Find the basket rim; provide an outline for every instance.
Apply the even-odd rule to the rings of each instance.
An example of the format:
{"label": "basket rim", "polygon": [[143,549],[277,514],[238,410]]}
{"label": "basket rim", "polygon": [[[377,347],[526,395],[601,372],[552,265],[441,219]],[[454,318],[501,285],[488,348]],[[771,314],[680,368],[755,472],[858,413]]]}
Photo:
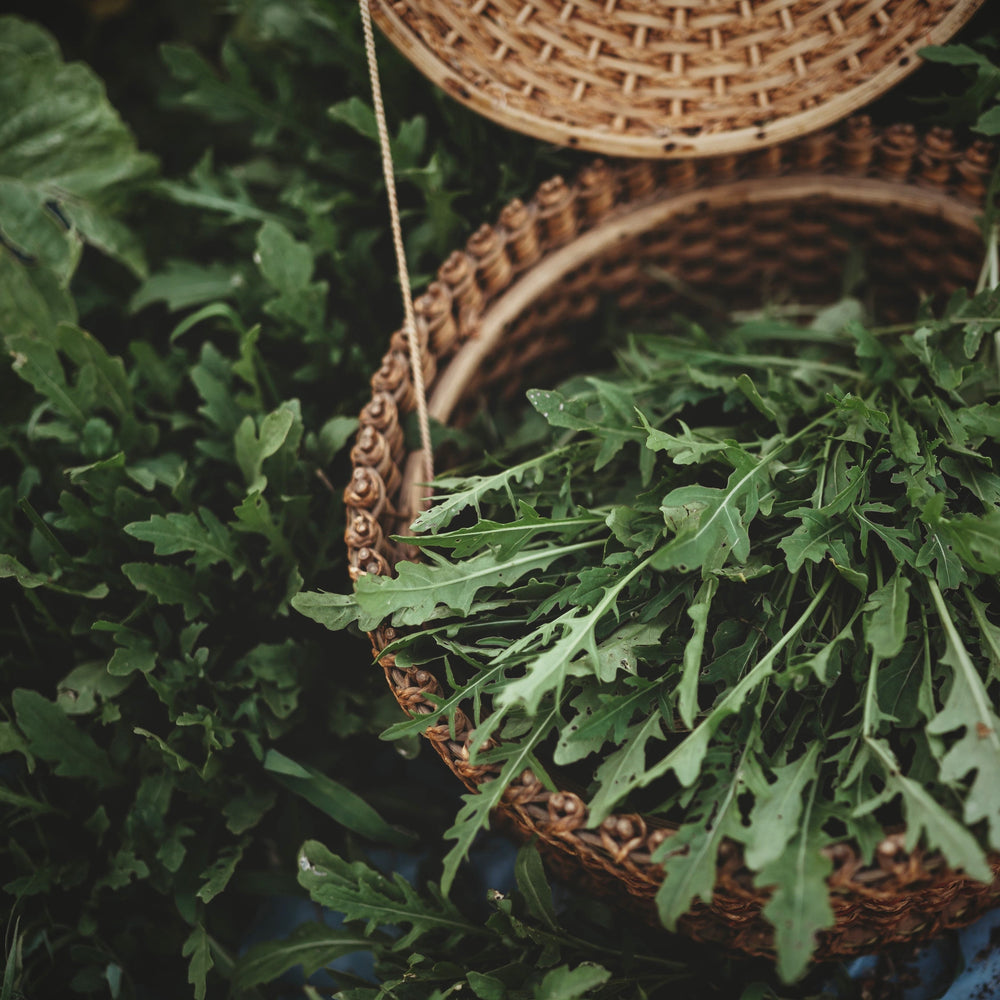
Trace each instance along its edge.
{"label": "basket rim", "polygon": [[[497,287],[482,289],[470,300],[457,282],[446,296],[467,337],[449,357],[448,370],[466,352],[462,365],[475,368],[492,343],[543,287],[627,236],[648,230],[675,214],[702,207],[835,197],[840,202],[908,209],[975,233],[994,145],[978,142],[963,151],[954,147],[948,134],[935,129],[920,140],[907,125],[875,131],[864,118],[845,124],[839,138],[828,132],[777,149],[767,155],[657,167],[667,175],[667,184],[650,182],[652,163],[599,167],[621,197],[589,219],[581,207],[579,226],[568,238],[551,240],[540,257],[512,269]],[[610,863],[640,901],[650,902],[659,883],[651,854],[667,833],[636,814],[615,814],[597,829],[586,827],[586,805],[573,793],[551,793],[528,771],[499,809],[527,834],[536,836],[548,851],[572,860],[583,878],[599,879]],[[962,924],[1000,900],[1000,852],[989,853],[995,882],[984,885],[946,867],[941,857],[917,848],[906,851],[906,865],[866,875],[856,858],[841,858],[829,880],[832,906],[838,915],[855,905],[870,907],[872,915],[906,906],[925,911],[935,929]],[[371,633],[374,651],[401,706],[410,715],[435,713],[434,702],[425,696],[439,692],[438,680],[424,670],[397,667],[393,656],[382,652],[395,636],[385,624]],[[373,475],[381,485],[381,499],[360,501],[347,489],[349,554],[352,576],[391,571],[390,560],[351,540],[351,519],[385,511],[387,492],[382,473],[352,455],[356,474]],[[445,762],[470,789],[495,776],[489,765],[468,764],[467,730],[454,733],[439,724],[426,733]],[[743,892],[729,880],[708,906],[698,903],[691,909],[732,927],[745,920],[749,908],[760,911],[767,894],[757,890]],[[508,220],[475,233],[467,250],[454,253],[438,273],[442,280],[464,262],[483,286],[489,286],[488,267],[476,253],[492,236],[511,245],[516,237]],[[830,932],[821,935],[821,957],[843,956],[864,950],[848,935]],[[501,213],[502,221],[512,207],[536,225],[552,210],[542,197],[545,185],[527,207],[516,201]],[[455,389],[432,385],[432,412],[447,417],[455,400]],[[429,302],[418,313],[418,334],[430,337]],[[752,950],[739,942],[735,948],[770,955],[757,930]],[[901,835],[886,831],[890,852],[904,849]],[[573,187],[559,190],[584,202],[580,179]],[[947,909],[957,897],[964,901],[957,913]],[[695,937],[690,919],[679,921]],[[376,385],[373,401],[387,394]]]}
{"label": "basket rim", "polygon": [[[430,81],[470,109],[504,127],[547,142],[616,157],[657,158],[701,157],[763,149],[835,124],[882,95],[924,63],[917,51],[925,46],[945,44],[972,16],[986,0],[953,0],[944,15],[926,31],[906,41],[882,64],[866,70],[853,84],[826,97],[810,95],[809,106],[792,113],[775,116],[763,107],[755,123],[732,128],[723,124],[737,102],[724,93],[717,96],[699,135],[675,126],[681,120],[668,111],[654,128],[612,130],[607,127],[594,127],[564,110],[559,114],[523,107],[516,92],[499,78],[496,55],[466,48],[459,53],[438,38],[435,45],[412,27],[395,7],[417,9],[421,15],[459,6],[461,0],[372,0],[373,17],[386,37]],[[599,90],[600,104],[616,109],[625,119],[634,108],[627,93],[606,87]],[[526,2],[519,6],[532,9],[532,19],[548,17],[546,36],[562,30],[556,4],[540,7]],[[659,73],[657,79],[675,84],[685,78],[655,65],[650,56],[646,69]],[[752,89],[754,73],[764,74],[772,59],[758,69],[751,66],[749,84],[743,76],[740,91]],[[796,33],[788,50],[801,47],[801,37]],[[792,10],[798,0],[788,0],[781,8]],[[585,107],[589,99],[579,98],[576,105]],[[827,77],[838,78],[841,73],[827,71]],[[684,29],[671,29],[670,34],[684,33]],[[592,76],[587,87],[595,89]]]}

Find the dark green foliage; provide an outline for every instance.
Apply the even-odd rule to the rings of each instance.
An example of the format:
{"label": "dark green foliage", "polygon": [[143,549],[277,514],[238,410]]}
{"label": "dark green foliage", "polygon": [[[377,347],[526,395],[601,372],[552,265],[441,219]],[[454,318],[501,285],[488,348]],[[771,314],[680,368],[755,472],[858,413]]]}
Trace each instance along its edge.
{"label": "dark green foliage", "polygon": [[[127,997],[154,984],[169,995],[210,995],[228,975],[259,895],[291,887],[295,853],[307,833],[411,844],[414,837],[396,827],[407,806],[382,798],[389,820],[361,797],[371,779],[355,766],[365,743],[384,756],[374,734],[395,711],[361,641],[304,634],[288,603],[304,584],[346,588],[340,484],[368,377],[399,314],[356,9],[338,4],[245,2],[224,14],[173,21],[175,38],[137,64],[125,37],[147,38],[147,12],[138,9],[69,40],[123,73],[110,84],[165,167],[138,147],[91,68],[63,59],[50,33],[15,16],[0,18],[0,323],[10,364],[0,375],[0,587],[5,698],[1,723],[4,894],[18,927],[8,926],[10,982],[33,995],[100,992]],[[402,96],[392,122],[404,209],[422,220],[409,231],[410,264],[419,277],[511,188],[492,159],[480,190],[465,183],[458,145],[430,142],[428,112],[439,130],[452,111],[414,103],[411,71],[389,56],[386,93]],[[454,132],[481,135],[481,124],[459,113]],[[464,190],[472,221],[455,211]]]}
{"label": "dark green foliage", "polygon": [[[395,756],[375,735],[398,718],[363,641],[346,633],[330,639],[288,610],[306,587],[323,591],[324,614],[344,616],[335,599],[346,589],[339,490],[348,470],[345,452],[370,375],[400,314],[357,10],[338,0],[176,0],[38,5],[16,0],[5,6],[44,23],[0,17],[0,327],[10,364],[0,371],[0,768],[5,956],[0,998],[87,995],[119,997],[274,995],[270,981],[291,964],[317,968],[365,944],[379,959],[379,974],[420,999],[459,981],[477,996],[639,996],[672,987],[673,967],[633,965],[629,942],[606,936],[620,922],[603,913],[585,943],[550,945],[556,922],[532,855],[519,861],[523,902],[497,900],[494,918],[456,941],[428,932],[412,957],[387,931],[305,925],[287,941],[236,957],[260,900],[298,891],[293,874],[302,842],[320,836],[359,885],[375,883],[348,862],[366,840],[409,846],[419,834],[434,847],[451,820],[436,804],[415,814]],[[441,97],[380,39],[379,48],[414,285],[425,282],[443,255],[507,201],[555,172],[571,173],[580,158],[502,132]],[[975,525],[928,506],[928,529],[951,538],[973,563],[990,558]],[[976,80],[960,111],[969,125],[990,112],[992,72],[979,58],[967,64]],[[997,478],[960,452],[947,459],[986,501],[996,503]],[[946,549],[919,552],[943,582],[960,583],[961,567]],[[393,882],[387,892],[433,914],[449,904]],[[711,963],[697,969],[724,993],[738,993],[742,974],[717,977]],[[883,693],[907,713],[902,664]],[[641,630],[623,637],[620,655],[634,658],[649,637]],[[479,943],[467,975],[453,960],[471,936]],[[964,712],[970,693],[957,685],[944,712]],[[975,617],[996,652],[1000,641],[982,606]],[[774,788],[793,794],[800,773],[781,771]],[[360,998],[378,992],[343,973],[341,981]],[[493,528],[512,555],[525,542]]]}

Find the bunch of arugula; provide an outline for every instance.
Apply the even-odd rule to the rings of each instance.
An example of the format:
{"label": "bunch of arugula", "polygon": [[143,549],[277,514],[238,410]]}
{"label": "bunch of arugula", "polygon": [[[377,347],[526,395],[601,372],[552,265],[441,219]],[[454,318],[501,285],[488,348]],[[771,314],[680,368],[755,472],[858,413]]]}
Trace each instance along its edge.
{"label": "bunch of arugula", "polygon": [[[413,526],[424,561],[400,563],[396,578],[361,578],[352,597],[300,594],[295,606],[335,628],[354,620],[367,630],[386,620],[405,632],[389,649],[400,663],[436,666],[453,687],[437,708],[453,723],[459,705],[473,717],[472,759],[499,766],[499,777],[468,797],[449,835],[457,841],[445,863],[444,887],[508,784],[528,766],[550,783],[548,760],[585,786],[592,826],[618,808],[642,808],[678,826],[655,855],[667,872],[657,903],[668,928],[698,899],[711,898],[719,848],[726,837],[739,843],[757,886],[774,888],[764,913],[775,926],[780,973],[789,980],[803,973],[818,931],[833,922],[824,882],[833,864],[823,849],[848,839],[870,861],[887,824],[906,823],[908,846],[921,842],[976,879],[992,877],[984,849],[1000,849],[1000,723],[994,707],[1000,675],[1000,628],[990,620],[1000,572],[1000,388],[992,335],[1000,329],[1000,293],[954,296],[939,319],[926,312],[909,331],[871,329],[837,309],[803,329],[757,319],[713,338],[694,325],[681,336],[635,335],[620,355],[618,376],[579,378],[557,391],[530,391],[527,398],[555,435],[549,447],[510,459],[494,473],[439,479],[437,501]],[[418,732],[439,717],[434,714],[394,725],[390,738]]]}

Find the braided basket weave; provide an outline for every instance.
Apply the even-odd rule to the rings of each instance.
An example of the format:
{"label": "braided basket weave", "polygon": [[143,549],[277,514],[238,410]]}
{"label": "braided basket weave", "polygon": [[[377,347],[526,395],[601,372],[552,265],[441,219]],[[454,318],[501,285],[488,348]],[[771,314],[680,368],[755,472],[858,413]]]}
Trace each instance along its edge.
{"label": "braided basket weave", "polygon": [[371,0],[373,13],[384,33],[423,73],[452,96],[501,125],[549,141],[618,156],[659,157],[697,156],[744,151],[799,136],[838,122],[890,88],[918,65],[920,47],[946,42],[968,19],[983,0],[622,0]]}
{"label": "braided basket weave", "polygon": [[[543,369],[568,375],[586,346],[586,320],[608,296],[630,314],[678,305],[677,286],[722,298],[728,307],[757,306],[765,286],[814,304],[838,298],[842,268],[852,247],[861,246],[881,320],[912,318],[918,297],[974,284],[984,249],[976,224],[994,155],[987,144],[956,148],[949,133],[937,130],[921,138],[907,125],[877,132],[862,118],[842,127],[750,156],[695,162],[640,161],[619,170],[594,162],[569,185],[558,177],[544,184],[529,203],[514,202],[447,259],[416,307],[432,416],[447,422],[520,392],[543,377]],[[946,868],[940,856],[904,848],[904,836],[888,833],[873,865],[865,866],[848,843],[832,848],[831,901],[838,923],[819,940],[817,958],[848,956],[893,943],[927,938],[1000,903],[1000,878],[987,887]],[[398,559],[415,557],[388,538],[405,531],[420,503],[421,453],[406,454],[401,423],[414,409],[405,335],[397,331],[373,380],[373,397],[362,413],[349,487],[347,541],[352,576],[390,573]],[[607,896],[618,897],[649,911],[662,874],[650,856],[671,830],[636,815],[612,816],[592,830],[585,803],[573,793],[550,793],[527,771],[504,795],[504,817],[526,836],[535,836],[557,871]],[[686,934],[750,954],[772,954],[772,929],[760,914],[767,895],[754,888],[735,845],[727,844],[719,856],[715,896],[710,906],[697,903],[679,925]],[[494,767],[470,764],[465,743],[471,723],[459,713],[455,739],[445,723],[426,731],[437,751],[469,789],[494,777]],[[410,715],[435,711],[425,695],[442,693],[441,682],[424,669],[400,669],[388,654],[380,659],[399,704]],[[371,635],[377,655],[395,636],[385,625]],[[672,287],[651,277],[651,268],[670,272],[678,281]]]}

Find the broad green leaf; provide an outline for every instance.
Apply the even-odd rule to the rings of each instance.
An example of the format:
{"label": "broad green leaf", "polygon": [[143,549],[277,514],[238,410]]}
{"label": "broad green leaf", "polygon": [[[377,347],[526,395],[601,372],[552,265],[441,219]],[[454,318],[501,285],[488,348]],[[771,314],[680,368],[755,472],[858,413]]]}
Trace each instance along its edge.
{"label": "broad green leaf", "polygon": [[467,981],[475,996],[481,1000],[504,1000],[507,996],[507,988],[501,980],[493,976],[479,973],[471,969],[466,975]]}
{"label": "broad green leaf", "polygon": [[1000,573],[1000,509],[995,508],[983,516],[967,515],[947,522],[947,536],[958,551],[966,564],[979,571],[990,574]]}
{"label": "broad green leaf", "polygon": [[910,580],[898,570],[882,588],[873,593],[865,607],[865,642],[872,648],[874,655],[880,659],[890,659],[900,652],[907,634]]}
{"label": "broad green leaf", "polygon": [[238,992],[274,982],[286,972],[298,966],[302,966],[302,974],[307,977],[339,958],[358,952],[370,951],[374,942],[372,938],[349,930],[329,927],[323,924],[310,922],[300,925],[285,939],[260,943],[253,946],[237,959],[233,975],[233,987]]}
{"label": "broad green leaf", "polygon": [[357,794],[308,765],[301,765],[271,748],[264,757],[264,767],[284,787],[301,797],[345,827],[377,843],[386,843],[402,849],[413,846],[413,837],[383,820],[376,810]]}
{"label": "broad green leaf", "polygon": [[590,995],[592,990],[605,983],[611,978],[612,974],[607,968],[591,963],[585,963],[572,968],[567,965],[558,966],[547,973],[535,990],[534,996],[535,1000],[581,1000]]}
{"label": "broad green leaf", "polygon": [[676,568],[683,572],[700,566],[707,570],[718,568],[726,562],[730,555],[739,563],[745,562],[750,552],[748,526],[758,512],[760,486],[767,481],[771,455],[758,458],[752,456],[735,445],[725,451],[734,469],[725,488],[694,486],[678,487],[663,498],[663,510],[693,506],[700,508],[700,514],[671,540],[658,549],[653,558],[653,568],[662,571]]}
{"label": "broad green leaf", "polygon": [[528,912],[550,930],[556,930],[557,924],[551,889],[543,867],[541,857],[535,845],[529,842],[519,849],[515,862],[514,872],[518,888],[524,898]]}
{"label": "broad green leaf", "polygon": [[0,212],[5,242],[29,261],[51,272],[64,287],[69,283],[85,242],[114,257],[141,276],[145,266],[138,242],[116,217],[125,191],[150,175],[156,164],[153,158],[137,151],[134,139],[107,100],[102,83],[90,69],[79,63],[64,64],[54,39],[40,28],[10,15],[0,19],[0,60],[5,68],[0,87]]}
{"label": "broad green leaf", "polygon": [[237,268],[218,262],[205,265],[187,260],[167,260],[163,270],[149,276],[132,296],[129,302],[129,310],[135,314],[154,302],[163,302],[171,312],[210,302],[233,297],[245,283],[245,278]]}
{"label": "broad green leaf", "polygon": [[83,728],[71,719],[57,706],[35,691],[16,689],[11,696],[18,726],[25,738],[32,754],[55,765],[54,773],[61,776],[92,779],[102,788],[117,784],[119,779],[108,755]]}
{"label": "broad green leaf", "polygon": [[312,251],[308,243],[297,241],[284,226],[275,221],[268,221],[262,226],[257,235],[255,260],[266,280],[281,293],[292,293],[304,289],[311,279],[314,265]]}
{"label": "broad green leaf", "polygon": [[123,573],[137,590],[149,593],[162,605],[182,605],[186,619],[192,620],[206,609],[204,597],[199,593],[194,576],[180,567],[142,563],[124,563],[121,568]]}

